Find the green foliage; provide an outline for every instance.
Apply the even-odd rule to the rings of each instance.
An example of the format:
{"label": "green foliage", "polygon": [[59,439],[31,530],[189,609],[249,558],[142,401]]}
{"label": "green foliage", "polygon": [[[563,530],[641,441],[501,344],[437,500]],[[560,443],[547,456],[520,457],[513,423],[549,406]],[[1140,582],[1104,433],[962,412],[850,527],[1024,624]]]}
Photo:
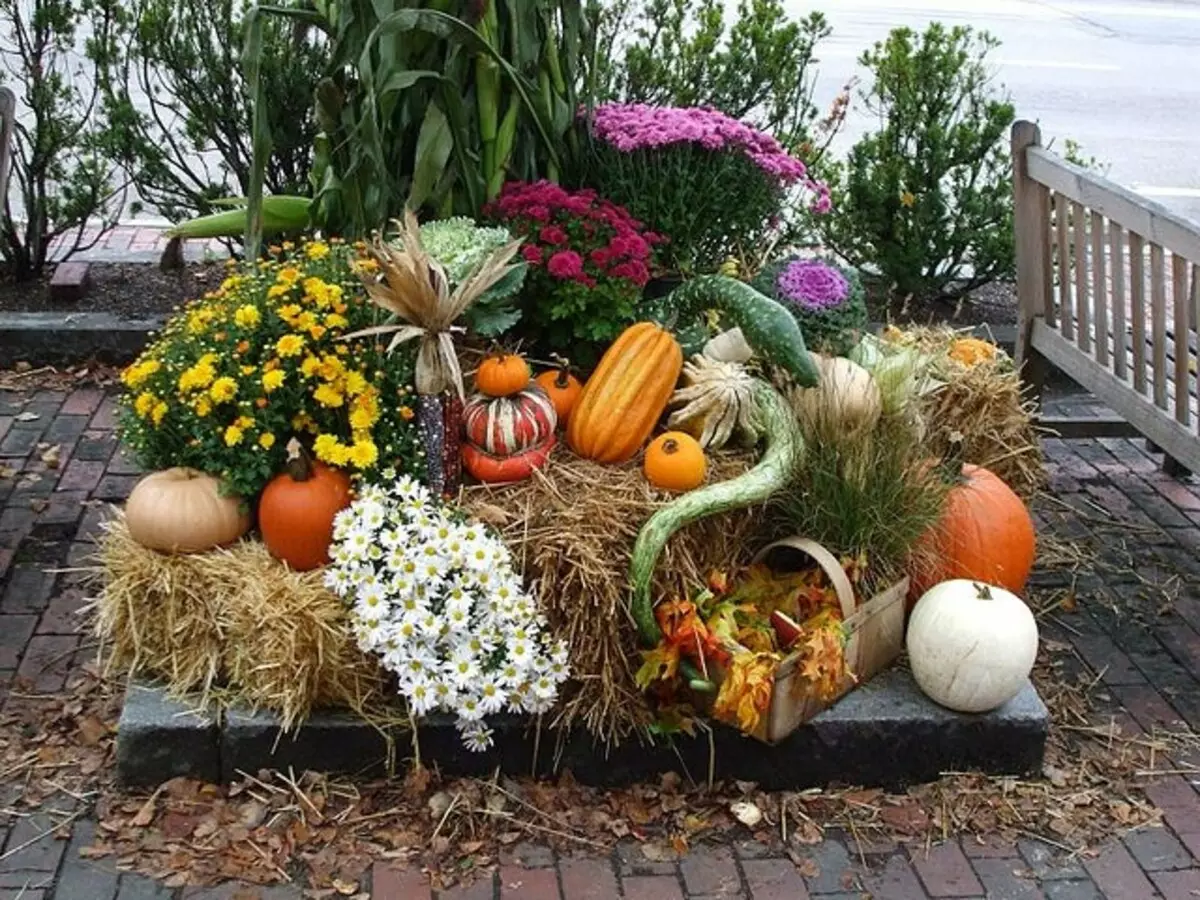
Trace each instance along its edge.
{"label": "green foliage", "polygon": [[932,23],[922,35],[901,27],[859,58],[875,79],[861,99],[882,127],[857,142],[844,165],[830,167],[835,214],[821,221],[826,242],[855,265],[875,269],[887,285],[904,295],[955,296],[1013,271],[1013,226],[1007,133],[1015,114],[1004,93],[993,88],[985,57],[998,43],[986,33]]}
{"label": "green foliage", "polygon": [[114,167],[106,152],[111,135],[108,119],[97,112],[98,73],[111,63],[116,53],[115,22],[107,7],[92,0],[0,0],[0,26],[9,38],[0,51],[6,73],[1,79],[16,95],[19,116],[15,127],[10,187],[14,189],[20,206],[6,201],[0,223],[0,246],[14,278],[24,280],[40,276],[50,260],[51,243],[61,238],[66,242],[56,254],[57,262],[96,244],[99,234],[84,232],[85,224],[101,225],[100,233],[114,226],[124,198]]}
{"label": "green foliage", "polygon": [[[598,99],[672,106],[710,106],[777,136],[789,149],[797,149],[812,136],[819,112],[812,101],[816,78],[813,68],[818,44],[832,32],[823,14],[815,11],[797,21],[788,16],[783,0],[739,0],[731,27],[726,23],[724,0],[617,0],[600,4],[595,0],[589,5],[598,20],[596,88]],[[809,148],[804,156],[815,157]]]}
{"label": "green foliage", "polygon": [[842,303],[826,308],[807,308],[780,295],[777,286],[778,276],[789,264],[800,258],[793,255],[778,260],[764,267],[749,284],[760,293],[775,300],[790,311],[800,328],[806,343],[813,351],[835,355],[845,355],[858,342],[868,325],[868,314],[862,282],[857,271],[826,262],[841,272],[849,285],[848,295]]}
{"label": "green foliage", "polygon": [[[132,177],[142,200],[173,221],[215,211],[214,199],[248,194],[253,158],[251,140],[251,93],[242,75],[241,58],[251,0],[135,0],[132,4],[107,0],[125,17],[124,50],[104,83],[104,105],[114,124],[112,151]],[[328,58],[328,49],[312,29],[283,18],[263,21],[260,76],[269,99],[265,119],[273,150],[265,168],[265,186],[275,194],[307,194],[315,123],[312,111],[313,90]]]}
{"label": "green foliage", "polygon": [[[573,126],[579,101],[577,88],[590,33],[577,0],[491,0],[346,0],[337,4],[320,2],[309,12],[264,7],[248,34],[246,61],[249,82],[255,83],[254,141],[258,160],[265,160],[271,139],[267,118],[272,99],[265,83],[254,76],[264,62],[264,20],[282,14],[321,30],[328,44],[329,62],[316,88],[317,136],[314,143],[315,221],[330,232],[361,237],[402,212],[404,206],[476,216],[488,198],[495,196],[506,178],[556,178],[577,144]],[[260,188],[252,182],[250,193],[252,217]]]}

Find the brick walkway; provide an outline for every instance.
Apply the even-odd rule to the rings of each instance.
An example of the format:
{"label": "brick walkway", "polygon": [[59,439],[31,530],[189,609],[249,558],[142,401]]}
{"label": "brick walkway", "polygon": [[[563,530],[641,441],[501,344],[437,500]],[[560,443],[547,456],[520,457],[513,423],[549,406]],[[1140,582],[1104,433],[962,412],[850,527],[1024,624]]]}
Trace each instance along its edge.
{"label": "brick walkway", "polygon": [[[1146,792],[1161,811],[1166,826],[1142,829],[1115,841],[1096,858],[1066,860],[1041,841],[954,840],[929,848],[874,844],[860,856],[854,842],[834,836],[804,851],[799,865],[754,842],[700,846],[679,863],[649,862],[635,842],[622,843],[609,855],[557,856],[540,845],[516,845],[491,879],[441,894],[445,898],[648,900],[727,898],[750,900],[985,897],[1060,900],[1180,900],[1200,896],[1200,775],[1175,774],[1152,783]],[[1042,636],[1071,644],[1103,684],[1114,715],[1130,729],[1183,721],[1200,730],[1200,487],[1163,476],[1138,442],[1110,440],[1046,443],[1055,500],[1038,508],[1042,533],[1089,535],[1128,563],[1128,577],[1101,582],[1084,572],[1075,580],[1081,603],[1069,619],[1046,619]],[[137,471],[118,451],[113,432],[113,399],[98,389],[0,394],[0,465],[12,470],[0,483],[0,701],[60,691],[71,672],[89,657],[73,618],[83,599],[75,573],[46,571],[82,562],[108,502],[121,500],[137,478]],[[108,861],[80,858],[95,829],[86,804],[62,803],[31,816],[15,814],[0,782],[0,900],[142,900],[154,898],[297,900],[306,895],[297,887],[168,890],[140,876],[117,872]],[[419,875],[376,863],[362,894],[380,900],[425,900],[431,894]],[[1178,575],[1172,608],[1145,585]],[[43,837],[63,817],[79,813],[79,820]],[[1178,760],[1180,772],[1200,771]]]}
{"label": "brick walkway", "polygon": [[[115,227],[102,236],[94,246],[73,256],[73,260],[109,263],[138,263],[157,262],[168,242],[164,226],[127,224]],[[194,240],[185,242],[185,251],[188,258],[201,259],[207,254],[222,258],[228,255],[227,249],[218,241]],[[86,246],[97,236],[98,231],[89,228],[85,233],[82,243]],[[55,254],[65,242],[65,238],[52,246],[51,256],[55,259]]]}

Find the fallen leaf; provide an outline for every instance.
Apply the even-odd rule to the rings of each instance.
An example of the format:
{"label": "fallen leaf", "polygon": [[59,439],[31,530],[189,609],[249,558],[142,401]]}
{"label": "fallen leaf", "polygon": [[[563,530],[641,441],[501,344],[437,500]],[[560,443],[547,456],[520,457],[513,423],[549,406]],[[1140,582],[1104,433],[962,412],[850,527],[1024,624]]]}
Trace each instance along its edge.
{"label": "fallen leaf", "polygon": [[680,854],[673,845],[660,841],[649,841],[641,845],[642,854],[649,860],[653,862],[672,862],[677,860]]}
{"label": "fallen leaf", "polygon": [[335,877],[332,882],[334,889],[340,894],[344,896],[352,896],[358,892],[358,886],[357,882],[346,881]]}
{"label": "fallen leaf", "polygon": [[94,746],[110,734],[108,727],[96,717],[90,715],[77,720],[76,725],[84,744],[88,746]]}
{"label": "fallen leaf", "polygon": [[55,445],[41,453],[41,460],[49,469],[57,469],[61,461],[61,445]]}
{"label": "fallen leaf", "polygon": [[738,801],[730,804],[730,811],[739,822],[749,828],[754,828],[760,823],[763,817],[761,811],[757,805],[752,802],[746,801]]}
{"label": "fallen leaf", "polygon": [[144,828],[150,825],[153,821],[155,817],[157,809],[157,802],[160,792],[156,790],[144,803],[136,814],[131,820],[131,824],[140,828]]}
{"label": "fallen leaf", "polygon": [[803,877],[812,879],[820,876],[820,868],[811,857],[804,857],[801,862],[797,863],[797,867],[799,872]]}
{"label": "fallen leaf", "polygon": [[15,421],[26,422],[35,421],[40,419],[40,415],[28,411],[24,411],[15,416]]}
{"label": "fallen leaf", "polygon": [[1060,788],[1065,787],[1069,781],[1067,773],[1061,769],[1048,764],[1043,766],[1043,773],[1053,786]]}
{"label": "fallen leaf", "polygon": [[13,477],[17,474],[18,470],[8,465],[0,465],[0,477],[5,479]]}

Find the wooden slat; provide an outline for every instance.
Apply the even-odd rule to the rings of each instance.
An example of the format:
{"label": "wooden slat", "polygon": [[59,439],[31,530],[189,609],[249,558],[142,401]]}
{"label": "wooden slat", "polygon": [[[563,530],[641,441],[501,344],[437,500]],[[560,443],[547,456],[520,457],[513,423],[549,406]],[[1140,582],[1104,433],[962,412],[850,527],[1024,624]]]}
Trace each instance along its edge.
{"label": "wooden slat", "polygon": [[1070,242],[1068,233],[1069,211],[1070,207],[1068,199],[1059,193],[1055,195],[1056,233],[1058,281],[1058,302],[1062,333],[1069,339],[1073,337],[1073,325],[1074,321],[1072,308],[1070,278]]}
{"label": "wooden slat", "polygon": [[1146,308],[1145,297],[1144,246],[1142,236],[1132,231],[1129,235],[1129,245],[1131,284],[1131,307],[1133,346],[1133,386],[1143,395],[1146,391]]}
{"label": "wooden slat", "polygon": [[1089,287],[1087,275],[1088,257],[1088,246],[1086,232],[1087,218],[1083,207],[1076,203],[1072,203],[1071,210],[1073,229],[1073,262],[1075,287],[1075,335],[1078,346],[1085,352],[1090,351],[1089,308]]}
{"label": "wooden slat", "polygon": [[1041,296],[1044,300],[1044,318],[1052,327],[1056,327],[1058,318],[1053,294],[1054,274],[1053,249],[1054,241],[1050,226],[1052,192],[1043,186],[1030,181],[1039,191],[1039,203],[1042,217],[1041,222],[1045,224],[1037,230],[1044,245],[1040,248],[1043,265],[1043,283]]}
{"label": "wooden slat", "polygon": [[1165,258],[1163,249],[1160,245],[1152,243],[1150,247],[1151,309],[1151,340],[1153,396],[1155,404],[1162,409],[1167,409],[1166,347],[1167,343],[1166,328]]}
{"label": "wooden slat", "polygon": [[1126,346],[1123,338],[1126,332],[1126,312],[1124,235],[1120,225],[1110,220],[1109,227],[1110,259],[1112,291],[1112,333],[1122,336],[1122,340],[1115,342],[1113,358],[1115,374],[1124,379],[1128,374]]}
{"label": "wooden slat", "polygon": [[1192,260],[1200,261],[1200,229],[1194,224],[1157,203],[1141,196],[1130,190],[1060,158],[1040,146],[1026,149],[1026,163],[1030,177],[1077,202],[1097,211],[1129,230],[1136,231],[1149,241]]}
{"label": "wooden slat", "polygon": [[1131,390],[1129,382],[1101,368],[1083,354],[1059,332],[1046,326],[1044,321],[1038,320],[1031,324],[1031,343],[1035,350],[1132,425],[1145,437],[1160,447],[1167,454],[1194,472],[1200,472],[1200,444],[1195,435],[1156,408],[1144,397]]}
{"label": "wooden slat", "polygon": [[1108,292],[1106,281],[1105,250],[1104,234],[1105,220],[1099,213],[1092,211],[1090,224],[1092,247],[1091,257],[1093,310],[1096,346],[1096,360],[1100,364],[1108,368],[1108,343],[1106,339],[1108,332],[1107,298]]}
{"label": "wooden slat", "polygon": [[1189,414],[1190,380],[1189,363],[1191,355],[1188,343],[1189,319],[1188,298],[1188,261],[1178,254],[1172,254],[1172,304],[1173,310],[1175,413],[1175,420],[1187,427],[1190,421]]}

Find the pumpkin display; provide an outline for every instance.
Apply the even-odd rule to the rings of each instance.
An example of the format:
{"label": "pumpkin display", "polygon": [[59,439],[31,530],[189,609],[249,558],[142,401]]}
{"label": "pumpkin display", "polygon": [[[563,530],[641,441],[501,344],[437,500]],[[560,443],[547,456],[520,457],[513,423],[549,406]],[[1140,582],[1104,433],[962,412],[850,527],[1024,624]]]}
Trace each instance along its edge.
{"label": "pumpkin display", "polygon": [[351,503],[351,485],[347,475],[309,457],[294,439],[289,445],[289,458],[286,469],[268,483],[261,496],[258,509],[259,524],[264,542],[271,554],[297,571],[307,571],[328,564],[335,515]]}
{"label": "pumpkin display", "polygon": [[921,597],[911,615],[906,637],[906,646],[913,676],[921,690],[938,704],[958,712],[979,713],[998,708],[1016,696],[1030,675],[1038,650],[1038,628],[1032,612],[1021,598],[1002,588],[967,579],[953,579],[934,586]]}
{"label": "pumpkin display", "polygon": [[549,395],[538,384],[528,384],[523,390],[509,396],[499,397],[476,394],[468,400],[463,409],[463,432],[465,440],[476,448],[494,456],[505,457],[543,444],[555,432],[557,420],[556,409]]}
{"label": "pumpkin display", "polygon": [[554,406],[560,424],[566,426],[582,392],[582,384],[569,371],[565,362],[556,369],[549,370],[538,375],[534,381],[546,392]]}
{"label": "pumpkin display", "polygon": [[551,453],[558,441],[552,432],[547,439],[540,444],[506,456],[493,455],[469,443],[464,443],[462,450],[463,467],[477,480],[487,483],[508,483],[522,480],[532,475],[533,471],[545,465],[548,461]]}
{"label": "pumpkin display", "polygon": [[133,488],[125,504],[126,525],[133,540],[145,547],[167,553],[198,553],[234,542],[248,530],[251,521],[239,497],[221,495],[218,479],[189,468],[177,467],[145,475]]}
{"label": "pumpkin display", "polygon": [[703,449],[698,441],[689,434],[675,431],[663,434],[650,443],[644,458],[644,472],[648,481],[659,489],[680,492],[692,490],[703,483],[708,468]]}
{"label": "pumpkin display", "polygon": [[608,464],[624,462],[634,457],[648,438],[665,409],[682,369],[683,355],[680,345],[668,331],[651,322],[641,322],[626,329],[606,351],[593,375],[587,381],[568,422],[567,441],[572,450],[581,457]]}
{"label": "pumpkin display", "polygon": [[485,358],[476,372],[475,381],[479,391],[491,397],[505,397],[522,391],[529,383],[531,379],[530,367],[524,358],[517,354],[498,352]]}
{"label": "pumpkin display", "polygon": [[938,561],[930,569],[912,572],[913,589],[910,595],[910,603],[937,582],[955,579],[970,579],[996,585],[1018,595],[1023,592],[1035,559],[1036,541],[1032,519],[1023,501],[997,476],[985,468],[968,464],[962,467],[961,481],[948,494],[941,520],[923,540],[935,551],[930,556]]}

